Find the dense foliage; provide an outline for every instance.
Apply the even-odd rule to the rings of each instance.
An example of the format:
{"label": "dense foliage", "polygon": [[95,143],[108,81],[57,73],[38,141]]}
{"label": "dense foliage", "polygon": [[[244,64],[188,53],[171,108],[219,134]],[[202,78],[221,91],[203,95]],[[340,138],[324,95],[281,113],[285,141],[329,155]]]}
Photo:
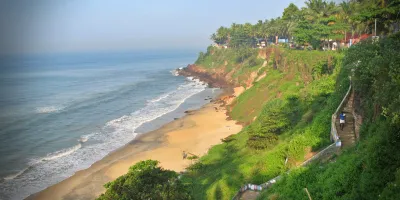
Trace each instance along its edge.
{"label": "dense foliage", "polygon": [[355,147],[344,152],[335,162],[324,164],[315,164],[311,166],[293,171],[259,198],[266,200],[268,196],[275,199],[309,199],[303,189],[307,187],[313,199],[398,199],[400,195],[400,153],[398,149],[400,142],[400,123],[399,119],[400,103],[400,55],[398,51],[400,47],[400,37],[397,35],[383,40],[379,42],[367,41],[349,49],[344,59],[343,75],[353,75],[354,90],[358,97],[358,101],[363,118],[363,122],[360,134],[361,140]]}
{"label": "dense foliage", "polygon": [[[277,37],[294,41],[301,46],[307,44],[320,49],[323,41],[345,39],[347,33],[351,33],[351,37],[365,33],[370,34],[374,33],[374,20],[377,19],[377,35],[385,34],[399,28],[399,21],[398,12],[400,9],[400,0],[353,0],[347,1],[337,4],[333,1],[315,0],[309,0],[305,2],[306,6],[300,9],[291,3],[284,11],[281,17],[264,21],[260,20],[254,25],[249,23],[241,24],[234,23],[229,27],[221,27],[210,37],[216,44],[228,46],[234,48],[251,47],[255,47],[259,40],[264,40],[271,43],[275,43]],[[331,44],[325,43],[329,46]]]}
{"label": "dense foliage", "polygon": [[170,170],[166,170],[158,166],[158,161],[150,160],[142,161],[130,167],[129,172],[115,180],[106,184],[107,191],[98,198],[98,200],[140,200],[144,199],[149,200],[171,200],[169,199],[186,200],[191,199],[187,186],[181,182],[176,172]]}

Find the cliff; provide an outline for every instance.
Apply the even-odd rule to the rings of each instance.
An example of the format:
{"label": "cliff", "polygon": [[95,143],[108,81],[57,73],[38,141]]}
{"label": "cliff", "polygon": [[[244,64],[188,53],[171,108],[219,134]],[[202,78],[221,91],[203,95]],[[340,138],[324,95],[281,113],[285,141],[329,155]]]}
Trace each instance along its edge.
{"label": "cliff", "polygon": [[320,79],[324,76],[331,75],[339,59],[339,54],[333,52],[305,51],[293,51],[277,47],[270,47],[263,49],[250,49],[247,55],[243,57],[234,49],[223,49],[211,48],[198,59],[195,64],[188,65],[187,67],[177,70],[180,75],[194,77],[208,83],[212,87],[230,88],[238,98],[227,100],[229,115],[235,120],[243,124],[249,124],[257,118],[266,102],[277,98],[284,99],[287,94],[308,86],[312,82]]}
{"label": "cliff", "polygon": [[[230,199],[244,183],[263,183],[302,162],[330,143],[329,138],[326,134],[330,131],[329,121],[335,108],[327,105],[338,105],[343,97],[342,93],[334,93],[339,71],[341,67],[341,54],[333,52],[307,51],[295,51],[277,47],[272,47],[260,50],[256,49],[242,50],[209,48],[206,53],[201,54],[195,64],[190,65],[178,71],[180,75],[196,77],[214,87],[232,87],[241,93],[227,106],[231,118],[247,126],[242,131],[223,140],[225,143],[214,147],[197,163],[188,168],[187,181],[194,184],[193,193],[195,199]],[[343,83],[349,83],[346,78]]]}
{"label": "cliff", "polygon": [[178,74],[182,76],[191,77],[193,77],[202,81],[209,84],[210,87],[221,88],[229,88],[234,86],[234,85],[231,80],[229,80],[226,76],[226,74],[221,71],[216,71],[212,73],[211,73],[200,66],[195,64],[189,64],[186,68],[177,69]]}

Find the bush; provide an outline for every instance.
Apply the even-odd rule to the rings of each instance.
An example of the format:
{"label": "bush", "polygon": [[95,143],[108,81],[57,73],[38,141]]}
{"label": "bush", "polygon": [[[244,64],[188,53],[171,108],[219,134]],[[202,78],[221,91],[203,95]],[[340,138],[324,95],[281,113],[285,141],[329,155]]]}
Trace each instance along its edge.
{"label": "bush", "polygon": [[247,146],[251,148],[260,150],[261,149],[266,149],[271,148],[277,144],[278,138],[275,134],[269,133],[270,134],[260,135],[256,135],[250,136],[247,142]]}
{"label": "bush", "polygon": [[267,149],[272,147],[276,145],[278,139],[277,135],[283,132],[289,125],[291,121],[287,117],[287,112],[286,114],[284,104],[281,100],[277,99],[268,103],[263,109],[263,110],[257,119],[257,121],[250,125],[247,131],[249,137],[247,142],[247,146],[254,149]]}
{"label": "bush", "polygon": [[276,99],[267,103],[264,107],[259,117],[258,118],[259,123],[261,124],[260,133],[261,134],[269,134],[267,133],[279,134],[283,132],[290,125],[290,121],[287,117],[287,114],[284,102],[280,99]]}
{"label": "bush", "polygon": [[252,56],[255,52],[253,49],[245,47],[242,47],[235,50],[235,62],[238,63],[242,63],[247,59]]}
{"label": "bush", "polygon": [[202,52],[200,52],[198,58],[195,62],[195,64],[200,64],[200,63],[204,62],[205,58],[205,54]]}
{"label": "bush", "polygon": [[227,143],[231,142],[235,140],[236,140],[235,137],[235,135],[229,135],[228,137],[221,139],[222,142]]}
{"label": "bush", "polygon": [[158,166],[159,162],[152,160],[148,160],[139,162],[131,167],[130,168],[127,174],[124,175],[112,182],[105,184],[107,191],[96,200],[114,200],[112,199],[125,200],[159,199],[161,200],[178,199],[182,200],[191,199],[190,193],[188,191],[188,187],[181,182],[176,172],[170,170],[166,170]]}

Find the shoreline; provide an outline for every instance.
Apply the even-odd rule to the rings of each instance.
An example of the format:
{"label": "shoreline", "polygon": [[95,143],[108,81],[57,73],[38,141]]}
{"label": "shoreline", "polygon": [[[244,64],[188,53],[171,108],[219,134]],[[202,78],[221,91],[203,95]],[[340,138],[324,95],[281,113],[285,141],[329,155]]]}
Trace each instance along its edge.
{"label": "shoreline", "polygon": [[206,154],[209,148],[220,143],[222,139],[232,134],[236,134],[242,129],[242,125],[237,125],[235,121],[227,120],[225,104],[227,103],[226,99],[230,99],[232,91],[224,88],[224,92],[212,102],[206,104],[199,109],[187,112],[185,116],[163,125],[161,128],[142,134],[122,147],[112,152],[86,169],[78,171],[70,177],[39,192],[31,195],[25,199],[31,200],[35,199],[93,199],[97,197],[105,191],[104,184],[115,179],[124,174],[128,171],[129,167],[142,160],[151,159],[160,161],[160,165],[164,168],[180,172],[190,165],[191,161],[182,159],[182,150],[200,156]]}

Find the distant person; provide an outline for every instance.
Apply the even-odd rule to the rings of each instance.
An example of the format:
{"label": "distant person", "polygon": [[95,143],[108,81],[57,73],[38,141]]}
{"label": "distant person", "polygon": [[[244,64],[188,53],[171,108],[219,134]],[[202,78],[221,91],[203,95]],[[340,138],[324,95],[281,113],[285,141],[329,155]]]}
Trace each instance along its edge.
{"label": "distant person", "polygon": [[344,114],[343,110],[339,116],[340,128],[342,130],[343,130],[345,123],[346,114]]}
{"label": "distant person", "polygon": [[184,160],[185,159],[187,158],[187,154],[184,150],[182,154]]}

